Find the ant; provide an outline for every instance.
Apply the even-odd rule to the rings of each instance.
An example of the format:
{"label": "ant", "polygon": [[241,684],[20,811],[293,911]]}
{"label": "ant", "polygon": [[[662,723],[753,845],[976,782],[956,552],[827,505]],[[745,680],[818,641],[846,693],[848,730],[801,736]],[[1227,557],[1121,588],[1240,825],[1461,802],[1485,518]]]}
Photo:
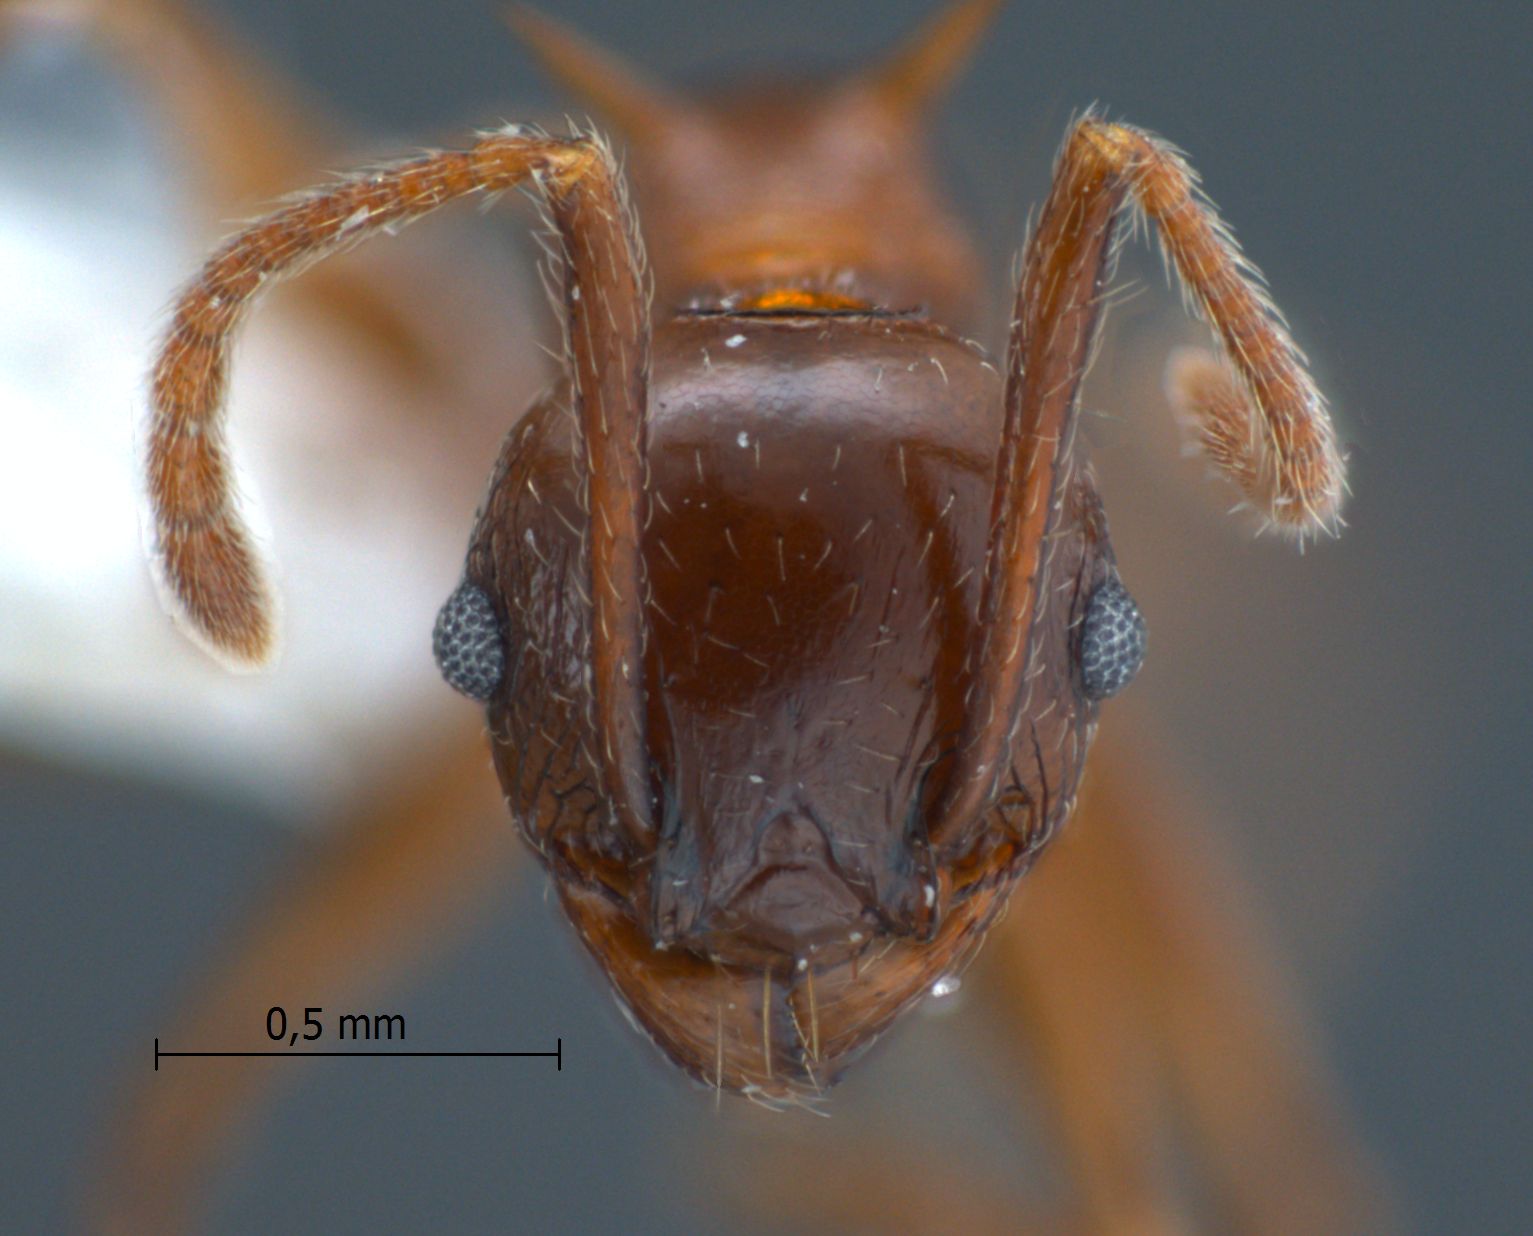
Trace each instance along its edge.
{"label": "ant", "polygon": [[1208,455],[1269,523],[1301,539],[1337,527],[1344,470],[1327,410],[1281,318],[1179,153],[1154,135],[1089,111],[1071,125],[1024,255],[1004,358],[969,341],[979,261],[934,185],[920,122],[999,6],[994,0],[955,4],[884,65],[830,86],[697,102],[656,88],[541,15],[518,14],[522,35],[626,134],[633,161],[632,193],[605,138],[591,129],[558,136],[511,124],[467,147],[380,166],[300,197],[226,242],[180,295],[154,371],[147,459],[158,563],[191,632],[220,656],[250,666],[270,659],[278,642],[270,590],[235,506],[222,421],[230,342],[252,299],[276,280],[463,197],[531,187],[547,211],[564,333],[565,374],[510,430],[471,536],[461,583],[440,612],[433,645],[446,682],[485,706],[496,769],[514,820],[553,878],[567,916],[636,1021],[674,1062],[706,1085],[776,1105],[814,1099],[904,1011],[970,960],[1024,873],[1070,814],[1102,701],[1126,687],[1145,655],[1145,623],[1120,576],[1076,414],[1125,220],[1135,210],[1157,227],[1168,261],[1223,352],[1181,357],[1167,384]]}

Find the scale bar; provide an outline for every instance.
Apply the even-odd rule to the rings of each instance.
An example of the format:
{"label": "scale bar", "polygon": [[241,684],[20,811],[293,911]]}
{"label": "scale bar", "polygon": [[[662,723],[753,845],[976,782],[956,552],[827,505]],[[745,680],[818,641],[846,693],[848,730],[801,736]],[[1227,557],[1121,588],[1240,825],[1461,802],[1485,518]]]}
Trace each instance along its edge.
{"label": "scale bar", "polygon": [[161,1058],[192,1058],[323,1057],[400,1057],[555,1058],[557,1071],[562,1071],[562,1037],[556,1040],[556,1051],[416,1051],[324,1050],[212,1051],[162,1051],[157,1036],[154,1040],[154,1069],[159,1072]]}

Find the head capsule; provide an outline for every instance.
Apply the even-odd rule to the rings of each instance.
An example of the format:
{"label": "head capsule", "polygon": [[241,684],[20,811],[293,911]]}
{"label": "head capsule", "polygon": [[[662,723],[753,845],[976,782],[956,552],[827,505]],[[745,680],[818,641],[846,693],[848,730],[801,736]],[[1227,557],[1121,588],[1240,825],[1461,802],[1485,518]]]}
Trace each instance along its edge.
{"label": "head capsule", "polygon": [[569,916],[640,1023],[688,1071],[714,1085],[780,1099],[818,1091],[903,1010],[968,958],[1038,846],[1069,808],[1095,711],[1078,670],[1080,622],[1112,566],[1093,486],[1082,469],[1061,506],[1035,678],[994,803],[951,836],[929,836],[930,814],[963,719],[988,534],[1002,380],[978,350],[924,321],[890,313],[681,313],[656,330],[648,410],[647,681],[648,771],[657,824],[652,838],[625,835],[604,801],[590,688],[590,623],[583,473],[567,389],[538,404],[508,439],[469,550],[464,585],[490,598],[505,638],[506,668],[487,701],[497,768],[518,823],[550,868]]}

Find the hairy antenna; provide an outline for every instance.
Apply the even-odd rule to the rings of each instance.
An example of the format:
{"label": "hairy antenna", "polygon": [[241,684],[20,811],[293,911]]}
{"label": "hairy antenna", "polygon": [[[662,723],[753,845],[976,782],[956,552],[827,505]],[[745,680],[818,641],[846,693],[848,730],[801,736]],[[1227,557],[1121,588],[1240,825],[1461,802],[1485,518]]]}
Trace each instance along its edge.
{"label": "hairy antenna", "polygon": [[1014,313],[1006,382],[1003,439],[992,502],[990,542],[980,617],[981,641],[956,764],[930,828],[934,841],[977,820],[990,800],[1014,732],[1031,705],[1023,676],[1033,660],[1033,626],[1038,603],[1047,590],[1052,528],[1071,473],[1079,387],[1089,364],[1121,214],[1127,196],[1157,225],[1166,255],[1183,283],[1190,306],[1206,320],[1224,348],[1223,377],[1211,383],[1207,367],[1177,366],[1171,380],[1184,404],[1200,419],[1212,458],[1252,496],[1272,523],[1303,537],[1331,527],[1343,492],[1343,468],[1329,414],[1279,313],[1215,211],[1199,193],[1195,176],[1177,150],[1145,132],[1088,115],[1073,126],[1057,164],[1053,188],[1027,247]]}
{"label": "hairy antenna", "polygon": [[649,357],[648,309],[638,249],[610,151],[597,138],[553,139],[539,132],[513,128],[485,136],[467,151],[437,153],[385,166],[298,199],[227,242],[181,294],[153,373],[147,465],[156,549],[167,585],[194,631],[216,653],[241,666],[269,661],[275,642],[272,596],[235,507],[224,428],[229,342],[255,295],[272,282],[382,230],[398,228],[464,195],[501,191],[533,177],[544,190],[564,251],[570,365],[586,449],[589,487],[593,689],[597,723],[604,737],[602,761],[618,816],[635,836],[649,832],[650,812],[643,731],[644,608],[633,601],[645,593],[639,534],[644,522],[643,457]]}

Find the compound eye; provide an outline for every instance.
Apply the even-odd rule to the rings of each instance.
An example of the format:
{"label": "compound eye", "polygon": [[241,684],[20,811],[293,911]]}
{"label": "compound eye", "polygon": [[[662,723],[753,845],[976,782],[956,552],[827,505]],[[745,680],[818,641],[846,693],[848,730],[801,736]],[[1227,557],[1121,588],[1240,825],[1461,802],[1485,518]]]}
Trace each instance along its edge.
{"label": "compound eye", "polygon": [[484,591],[465,581],[450,596],[439,612],[433,631],[433,655],[445,681],[460,693],[480,701],[488,700],[506,671],[504,642],[492,603]]}
{"label": "compound eye", "polygon": [[1147,641],[1146,625],[1140,610],[1122,583],[1115,576],[1102,583],[1089,599],[1081,631],[1079,661],[1084,692],[1090,699],[1099,700],[1116,695],[1132,681],[1143,663]]}

